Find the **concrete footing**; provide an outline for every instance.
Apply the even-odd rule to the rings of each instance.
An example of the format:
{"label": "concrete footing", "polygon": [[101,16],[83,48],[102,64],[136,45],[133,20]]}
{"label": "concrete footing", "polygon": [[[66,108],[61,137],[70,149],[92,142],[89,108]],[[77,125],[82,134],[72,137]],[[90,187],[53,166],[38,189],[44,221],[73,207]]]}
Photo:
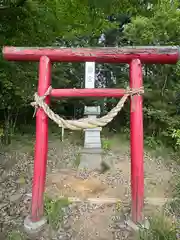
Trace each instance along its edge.
{"label": "concrete footing", "polygon": [[42,229],[43,231],[43,229],[47,222],[46,218],[44,217],[40,220],[36,222],[32,222],[30,218],[30,216],[27,216],[24,221],[24,229],[26,233],[31,234],[36,234],[40,232]]}

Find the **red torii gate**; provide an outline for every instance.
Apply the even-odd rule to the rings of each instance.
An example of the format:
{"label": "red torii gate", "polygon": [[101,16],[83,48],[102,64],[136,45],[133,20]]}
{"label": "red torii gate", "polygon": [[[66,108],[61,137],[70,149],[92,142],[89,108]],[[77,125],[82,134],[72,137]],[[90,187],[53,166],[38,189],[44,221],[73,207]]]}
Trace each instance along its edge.
{"label": "red torii gate", "polygon": [[[4,59],[12,61],[39,61],[39,70],[38,93],[39,96],[43,96],[51,84],[51,62],[85,62],[90,61],[112,63],[125,63],[130,65],[130,89],[138,89],[143,87],[142,72],[142,67],[141,63],[162,64],[176,64],[179,58],[179,47],[164,46],[162,47],[135,47],[113,48],[35,48],[13,47],[4,47],[3,50]],[[130,111],[131,155],[131,181],[132,203],[132,219],[135,223],[142,220],[142,215],[144,200],[144,180],[143,157],[143,118],[142,95],[135,95],[131,101]],[[31,213],[29,219],[30,227],[42,220],[44,211],[43,196],[45,186],[46,172],[48,145],[48,117],[40,107],[36,113],[36,143],[35,148],[34,171],[32,193],[32,202]],[[125,89],[52,89],[50,95],[45,98],[45,103],[50,104],[50,96],[56,97],[120,97],[124,95],[126,91]],[[41,227],[40,224],[35,227]]]}

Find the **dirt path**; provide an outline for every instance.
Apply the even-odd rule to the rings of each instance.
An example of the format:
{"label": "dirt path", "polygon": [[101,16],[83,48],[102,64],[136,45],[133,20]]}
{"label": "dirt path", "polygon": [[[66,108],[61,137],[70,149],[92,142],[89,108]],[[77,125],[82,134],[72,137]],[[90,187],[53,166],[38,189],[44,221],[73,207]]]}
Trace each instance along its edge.
{"label": "dirt path", "polygon": [[[74,175],[76,167],[77,156],[81,149],[81,145],[66,139],[64,143],[60,142],[59,137],[51,136],[49,143],[48,166],[48,176],[46,186],[46,193],[54,198],[63,195],[68,197],[89,198],[119,198],[123,201],[129,203],[130,201],[130,161],[129,150],[127,144],[113,139],[111,144],[111,148],[104,156],[105,160],[111,164],[111,169],[104,174],[96,176],[88,181],[84,182],[75,179]],[[55,232],[49,225],[38,239],[51,240],[61,239],[86,240],[84,239],[92,240],[97,239],[101,240],[120,239],[130,239],[130,232],[124,227],[124,220],[129,214],[129,204],[107,204],[85,203],[82,202],[69,205],[68,208],[64,209],[63,222]],[[1,183],[0,188],[0,225],[2,235],[0,239],[8,239],[5,235],[13,229],[22,231],[23,220],[29,211],[29,204],[25,199],[25,194],[31,192],[31,182],[33,162],[33,144],[29,141],[24,141],[11,147],[11,151],[7,153],[2,152],[0,169],[1,175],[0,179]],[[162,198],[171,196],[170,187],[170,183],[172,176],[172,172],[165,167],[160,160],[151,157],[149,154],[145,153],[145,198]],[[29,239],[23,233],[21,238],[13,238],[18,240],[23,239]]]}

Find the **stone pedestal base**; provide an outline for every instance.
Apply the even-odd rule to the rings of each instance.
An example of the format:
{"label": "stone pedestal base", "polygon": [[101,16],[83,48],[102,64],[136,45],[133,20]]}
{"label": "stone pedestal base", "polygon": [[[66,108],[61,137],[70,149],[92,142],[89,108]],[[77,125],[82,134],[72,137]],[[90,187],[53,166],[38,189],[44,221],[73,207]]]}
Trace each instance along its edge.
{"label": "stone pedestal base", "polygon": [[[86,129],[84,130],[85,134],[84,141],[84,148],[81,154],[80,160],[80,164],[78,168],[78,176],[79,174],[79,173],[85,176],[87,174],[91,172],[96,172],[101,171],[102,167],[102,157],[101,142],[100,131],[101,133],[101,128],[97,127],[98,128],[90,129]],[[100,107],[98,106],[87,106],[86,105],[84,114],[91,120],[95,120],[96,118],[100,113]]]}
{"label": "stone pedestal base", "polygon": [[84,174],[82,173],[99,172],[102,170],[102,150],[99,148],[84,148],[81,153],[80,162],[78,169],[78,172]]}

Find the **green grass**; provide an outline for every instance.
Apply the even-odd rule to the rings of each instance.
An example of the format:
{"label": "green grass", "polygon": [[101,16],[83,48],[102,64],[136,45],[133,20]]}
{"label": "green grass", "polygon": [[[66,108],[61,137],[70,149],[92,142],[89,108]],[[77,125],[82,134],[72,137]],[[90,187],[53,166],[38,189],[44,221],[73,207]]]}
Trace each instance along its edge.
{"label": "green grass", "polygon": [[138,235],[137,240],[176,240],[180,238],[176,236],[180,233],[180,224],[179,220],[180,212],[180,185],[179,174],[177,174],[177,175],[174,179],[174,189],[173,200],[165,205],[163,209],[164,214],[160,214],[152,217],[150,221],[150,229],[148,230],[141,229]]}
{"label": "green grass", "polygon": [[175,223],[174,223],[165,216],[159,215],[161,216],[154,216],[150,221],[150,227],[147,231],[147,229],[141,229],[137,237],[137,240],[177,240],[177,227]]}
{"label": "green grass", "polygon": [[102,148],[107,151],[108,149],[109,151],[111,147],[111,143],[110,139],[105,138],[107,139],[103,138],[102,138],[101,143],[102,141]]}
{"label": "green grass", "polygon": [[101,134],[102,143],[102,147],[105,151],[112,150],[115,148],[117,149],[118,148],[121,150],[127,150],[129,148],[130,144],[130,142],[127,134],[121,133],[110,133],[105,129]]}
{"label": "green grass", "polygon": [[172,215],[177,217],[178,219],[180,215],[180,183],[179,174],[178,172],[174,178],[174,183],[175,185],[173,191],[174,189],[173,194],[173,200],[167,204],[168,212],[169,213]]}
{"label": "green grass", "polygon": [[70,203],[68,199],[67,198],[63,198],[54,200],[51,199],[46,196],[45,197],[45,214],[47,218],[48,224],[55,230],[59,228],[60,227],[63,220],[64,214],[65,216],[64,209],[69,206]]}
{"label": "green grass", "polygon": [[75,159],[74,164],[74,165],[77,169],[80,164],[81,158],[81,157],[80,153],[78,153]]}
{"label": "green grass", "polygon": [[22,233],[17,230],[12,230],[8,235],[7,240],[25,240],[25,239]]}

